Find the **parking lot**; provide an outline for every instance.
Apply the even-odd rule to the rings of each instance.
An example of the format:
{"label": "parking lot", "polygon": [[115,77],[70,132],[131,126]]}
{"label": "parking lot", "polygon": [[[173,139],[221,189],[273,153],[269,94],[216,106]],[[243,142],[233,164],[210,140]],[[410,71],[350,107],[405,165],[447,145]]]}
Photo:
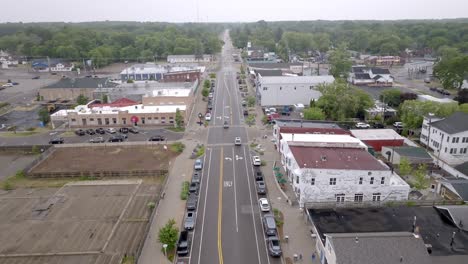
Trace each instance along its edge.
{"label": "parking lot", "polygon": [[124,255],[130,256],[135,255],[145,235],[145,231],[151,211],[147,207],[148,202],[155,202],[159,194],[161,185],[145,185],[139,180],[126,181],[79,182],[74,184],[69,184],[59,189],[21,189],[8,192],[0,191],[0,202],[2,210],[9,213],[0,215],[0,263],[64,263],[79,264],[84,263],[107,264],[120,264]]}

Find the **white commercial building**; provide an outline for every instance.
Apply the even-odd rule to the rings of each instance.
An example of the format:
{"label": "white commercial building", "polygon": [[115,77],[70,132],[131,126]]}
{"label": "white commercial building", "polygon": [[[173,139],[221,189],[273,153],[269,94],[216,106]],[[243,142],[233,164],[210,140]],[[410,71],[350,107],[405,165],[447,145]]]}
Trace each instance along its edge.
{"label": "white commercial building", "polygon": [[328,202],[339,203],[382,202],[408,199],[410,189],[409,185],[381,161],[378,160],[368,152],[364,143],[357,139],[347,135],[338,135],[308,134],[294,135],[282,134],[281,147],[281,161],[302,208],[305,203],[323,203]]}
{"label": "white commercial building", "polygon": [[286,106],[301,103],[305,105],[309,104],[311,99],[318,100],[322,94],[317,90],[317,86],[321,84],[329,84],[334,82],[334,76],[273,76],[263,77],[259,74],[257,81],[257,96],[261,106]]}
{"label": "white commercial building", "polygon": [[195,56],[197,55],[169,55],[167,58],[167,62],[170,63],[187,63],[204,62],[208,62],[212,61],[213,56],[212,55],[208,55],[204,54],[206,55]]}
{"label": "white commercial building", "polygon": [[446,118],[442,118],[433,116],[428,116],[424,117],[423,123],[421,131],[420,142],[424,144],[433,150],[436,157],[448,164],[453,165],[457,165],[462,163],[468,161],[468,113],[457,112]]}

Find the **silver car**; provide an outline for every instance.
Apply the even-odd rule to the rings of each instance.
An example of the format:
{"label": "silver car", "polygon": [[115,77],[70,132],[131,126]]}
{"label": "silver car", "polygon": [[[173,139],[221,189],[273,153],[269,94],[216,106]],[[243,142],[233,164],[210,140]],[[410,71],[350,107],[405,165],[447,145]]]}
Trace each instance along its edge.
{"label": "silver car", "polygon": [[195,162],[194,167],[195,170],[202,170],[203,166],[203,163],[201,159],[197,159]]}
{"label": "silver car", "polygon": [[188,211],[190,212],[187,212],[185,217],[184,226],[185,230],[193,230],[195,225],[196,215],[196,213],[192,211]]}

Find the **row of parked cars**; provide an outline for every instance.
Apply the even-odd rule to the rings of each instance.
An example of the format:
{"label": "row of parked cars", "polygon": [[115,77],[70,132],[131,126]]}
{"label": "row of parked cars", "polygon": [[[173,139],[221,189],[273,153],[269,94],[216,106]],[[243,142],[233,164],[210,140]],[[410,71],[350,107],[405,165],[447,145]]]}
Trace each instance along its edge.
{"label": "row of parked cars", "polygon": [[191,241],[189,234],[195,227],[196,221],[196,212],[198,200],[198,196],[202,173],[203,163],[201,159],[197,159],[194,164],[194,170],[191,182],[189,186],[189,195],[187,199],[186,205],[186,209],[184,221],[184,230],[180,234],[179,239],[177,243],[177,254],[180,256],[184,256],[190,253],[190,249]]}
{"label": "row of parked cars", "polygon": [[440,88],[430,87],[430,90],[433,91],[440,93],[440,94],[448,96],[452,94],[449,91],[442,88]]}

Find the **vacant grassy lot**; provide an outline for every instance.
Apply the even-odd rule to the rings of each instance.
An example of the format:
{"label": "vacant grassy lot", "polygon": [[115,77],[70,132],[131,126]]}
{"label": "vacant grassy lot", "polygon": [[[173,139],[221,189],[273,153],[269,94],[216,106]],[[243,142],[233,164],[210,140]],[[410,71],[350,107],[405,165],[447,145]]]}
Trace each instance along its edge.
{"label": "vacant grassy lot", "polygon": [[169,169],[169,163],[174,157],[178,155],[170,150],[165,150],[161,144],[156,146],[133,146],[89,147],[58,148],[43,162],[33,169],[33,173],[42,172],[68,172],[91,171],[120,171],[143,170],[160,170]]}

